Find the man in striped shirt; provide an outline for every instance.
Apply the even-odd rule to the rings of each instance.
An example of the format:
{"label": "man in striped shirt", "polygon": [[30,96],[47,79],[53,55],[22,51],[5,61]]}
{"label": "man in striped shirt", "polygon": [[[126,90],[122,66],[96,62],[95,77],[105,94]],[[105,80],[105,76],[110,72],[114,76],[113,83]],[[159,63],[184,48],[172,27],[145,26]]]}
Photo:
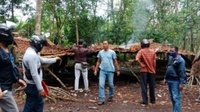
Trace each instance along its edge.
{"label": "man in striped shirt", "polygon": [[155,77],[156,69],[155,71],[156,67],[156,56],[157,58],[155,51],[153,51],[153,50],[149,48],[150,44],[148,40],[147,39],[143,39],[141,42],[141,47],[142,49],[137,53],[136,57],[136,61],[139,63],[140,67],[140,73],[141,87],[142,97],[142,101],[139,103],[147,105],[148,104],[147,89],[147,84],[149,84],[149,91],[150,99],[150,103],[154,104],[155,102]]}

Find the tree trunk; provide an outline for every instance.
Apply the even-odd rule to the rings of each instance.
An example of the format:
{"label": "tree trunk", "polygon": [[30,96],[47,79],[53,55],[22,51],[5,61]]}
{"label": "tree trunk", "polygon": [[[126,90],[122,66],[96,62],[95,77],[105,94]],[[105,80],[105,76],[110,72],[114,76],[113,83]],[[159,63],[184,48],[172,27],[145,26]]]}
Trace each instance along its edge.
{"label": "tree trunk", "polygon": [[36,13],[35,26],[35,34],[40,34],[40,30],[41,26],[40,27],[41,20],[41,16],[42,4],[42,0],[37,0],[36,9]]}
{"label": "tree trunk", "polygon": [[78,26],[78,22],[76,14],[75,15],[75,21],[76,29],[76,33],[77,45],[78,43],[79,37]]}
{"label": "tree trunk", "polygon": [[193,32],[191,28],[191,49],[190,49],[193,53],[194,51],[194,41]]}
{"label": "tree trunk", "polygon": [[73,0],[74,12],[75,23],[76,31],[76,38],[77,42],[76,42],[78,46],[79,35],[78,28],[78,23],[76,11],[76,7],[75,0]]}
{"label": "tree trunk", "polygon": [[14,23],[14,3],[13,2],[15,1],[12,0],[11,3],[12,1],[11,5],[12,4],[11,9],[12,11],[11,10],[12,16],[12,20]]}
{"label": "tree trunk", "polygon": [[186,50],[186,31],[184,32],[183,41],[183,49]]}

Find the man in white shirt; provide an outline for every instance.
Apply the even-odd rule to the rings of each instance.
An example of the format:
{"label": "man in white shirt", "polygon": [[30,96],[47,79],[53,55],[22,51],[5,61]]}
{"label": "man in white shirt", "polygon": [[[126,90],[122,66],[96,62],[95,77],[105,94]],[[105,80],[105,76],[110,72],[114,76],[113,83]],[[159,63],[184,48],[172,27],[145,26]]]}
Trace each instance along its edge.
{"label": "man in white shirt", "polygon": [[41,81],[42,83],[42,78],[43,76],[41,66],[41,64],[45,63],[52,64],[50,63],[54,63],[58,60],[62,60],[58,57],[54,58],[48,58],[50,59],[39,57],[41,56],[37,53],[40,52],[42,50],[43,46],[47,46],[48,44],[45,37],[40,35],[33,35],[31,39],[30,40],[30,47],[28,47],[23,57],[22,63],[23,67],[23,79],[26,81],[27,85],[27,86],[24,91],[25,91],[26,95],[26,101],[23,112],[42,112],[44,106],[43,97],[46,97],[46,95],[43,87]]}

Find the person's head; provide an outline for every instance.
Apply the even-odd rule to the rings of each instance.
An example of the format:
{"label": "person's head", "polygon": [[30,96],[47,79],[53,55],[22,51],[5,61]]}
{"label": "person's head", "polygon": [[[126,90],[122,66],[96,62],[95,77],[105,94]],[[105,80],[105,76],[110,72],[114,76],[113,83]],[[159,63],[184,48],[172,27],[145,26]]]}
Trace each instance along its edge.
{"label": "person's head", "polygon": [[103,48],[104,50],[108,50],[109,46],[109,43],[106,39],[104,42],[103,40]]}
{"label": "person's head", "polygon": [[78,40],[78,45],[83,45],[84,41],[81,39]]}
{"label": "person's head", "polygon": [[38,53],[39,52],[42,50],[43,46],[48,46],[49,45],[47,41],[45,36],[41,35],[33,35],[30,40],[30,45],[36,49]]}
{"label": "person's head", "polygon": [[174,59],[178,54],[178,47],[176,46],[171,46],[170,49],[169,55],[173,57]]}
{"label": "person's head", "polygon": [[0,43],[2,43],[5,47],[9,47],[8,46],[13,44],[16,45],[17,45],[15,41],[14,40],[14,36],[12,34],[12,30],[16,27],[14,26],[9,26],[5,23],[0,23]]}
{"label": "person's head", "polygon": [[146,39],[142,39],[141,44],[141,48],[149,48],[150,44],[150,42]]}
{"label": "person's head", "polygon": [[88,44],[87,46],[87,43],[84,43],[83,46],[85,48],[87,48]]}

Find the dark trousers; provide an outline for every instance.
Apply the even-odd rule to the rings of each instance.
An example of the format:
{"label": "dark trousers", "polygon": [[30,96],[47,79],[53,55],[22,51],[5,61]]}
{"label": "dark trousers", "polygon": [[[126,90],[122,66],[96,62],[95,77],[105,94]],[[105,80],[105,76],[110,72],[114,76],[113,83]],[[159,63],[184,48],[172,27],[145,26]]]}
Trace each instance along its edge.
{"label": "dark trousers", "polygon": [[148,103],[147,88],[147,84],[149,84],[149,89],[150,101],[151,103],[155,102],[155,74],[153,74],[145,72],[141,72],[140,74],[141,86],[142,98],[142,100],[144,103]]}
{"label": "dark trousers", "polygon": [[23,112],[43,112],[44,102],[43,103],[43,98],[39,95],[39,91],[37,89],[36,85],[28,84],[27,85],[27,86],[24,91],[25,91],[26,95],[26,100]]}

